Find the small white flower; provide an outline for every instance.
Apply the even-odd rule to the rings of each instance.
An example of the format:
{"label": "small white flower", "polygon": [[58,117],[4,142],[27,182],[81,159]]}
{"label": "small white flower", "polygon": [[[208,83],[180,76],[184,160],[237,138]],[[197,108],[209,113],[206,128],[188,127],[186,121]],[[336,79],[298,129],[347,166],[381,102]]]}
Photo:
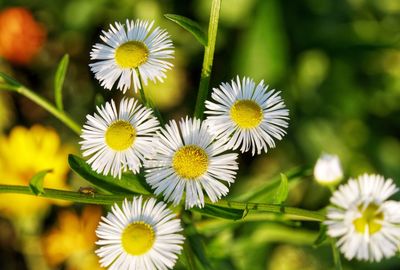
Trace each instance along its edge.
{"label": "small white flower", "polygon": [[155,140],[154,136],[159,128],[159,122],[152,114],[151,110],[144,107],[133,99],[121,99],[118,112],[113,99],[110,103],[106,102],[105,106],[97,107],[98,114],[91,115],[87,115],[87,121],[83,128],[81,136],[83,140],[80,142],[84,157],[91,156],[87,161],[96,172],[106,175],[110,173],[115,177],[121,177],[122,171],[128,168],[134,172],[138,172],[142,162],[146,155],[150,154],[152,150],[152,146]]}
{"label": "small white flower", "polygon": [[112,207],[112,211],[107,214],[107,217],[102,217],[96,232],[99,240],[95,243],[101,247],[95,251],[100,258],[101,267],[109,267],[110,270],[133,269],[147,270],[150,269],[171,269],[175,265],[177,258],[181,251],[184,238],[180,233],[182,229],[179,221],[163,202],[157,202],[153,197],[143,202],[141,195],[140,197],[133,197],[132,203],[125,199],[121,208],[116,204]]}
{"label": "small white flower", "polygon": [[336,184],[342,180],[343,176],[342,168],[340,162],[339,157],[336,155],[323,154],[318,160],[314,168],[314,177],[316,181],[322,185],[329,185]]}
{"label": "small white flower", "polygon": [[400,203],[396,201],[386,200],[399,190],[393,183],[392,179],[385,180],[383,176],[363,174],[356,180],[350,179],[348,183],[339,187],[334,193],[330,200],[333,206],[328,208],[327,219],[325,223],[328,227],[328,236],[339,238],[336,244],[347,259],[355,258],[359,260],[374,261],[380,261],[383,257],[388,258],[395,255],[399,248],[400,242]]}
{"label": "small white flower", "polygon": [[212,94],[212,98],[215,102],[206,101],[206,108],[208,109],[205,113],[209,115],[206,120],[209,122],[211,133],[218,135],[218,138],[228,138],[227,147],[234,150],[240,148],[241,153],[251,150],[253,155],[257,150],[257,154],[261,154],[263,149],[267,153],[268,147],[272,148],[275,147],[275,139],[281,140],[286,133],[285,128],[289,127],[287,122],[289,113],[279,93],[274,90],[267,91],[268,86],[264,86],[263,80],[256,86],[253,80],[244,76],[241,82],[238,75],[236,81],[232,80],[231,84],[227,83],[222,83],[220,88],[214,88]]}
{"label": "small white flower", "polygon": [[97,60],[89,65],[96,78],[100,81],[102,86],[107,89],[111,89],[118,79],[117,88],[125,92],[132,86],[135,92],[142,87],[139,78],[139,74],[146,86],[149,79],[156,83],[156,80],[162,82],[166,76],[164,72],[174,66],[166,60],[173,58],[173,46],[171,41],[167,32],[158,27],[152,31],[153,22],[139,20],[133,21],[126,20],[126,25],[116,22],[114,27],[112,24],[107,32],[103,31],[101,38],[105,44],[98,43],[94,45],[90,55],[92,60]]}
{"label": "small white flower", "polygon": [[211,136],[205,123],[197,119],[192,120],[188,118],[180,120],[179,127],[174,120],[169,122],[161,132],[155,148],[155,152],[151,160],[145,161],[146,177],[146,181],[154,188],[157,195],[163,193],[164,197],[167,201],[172,201],[176,206],[181,200],[186,191],[185,207],[188,208],[195,206],[204,207],[204,199],[203,188],[211,201],[215,202],[230,191],[228,187],[222,183],[227,181],[228,185],[234,182],[236,173],[238,166],[236,161],[237,155],[233,153],[223,154],[225,150],[224,141],[214,141],[214,136]]}

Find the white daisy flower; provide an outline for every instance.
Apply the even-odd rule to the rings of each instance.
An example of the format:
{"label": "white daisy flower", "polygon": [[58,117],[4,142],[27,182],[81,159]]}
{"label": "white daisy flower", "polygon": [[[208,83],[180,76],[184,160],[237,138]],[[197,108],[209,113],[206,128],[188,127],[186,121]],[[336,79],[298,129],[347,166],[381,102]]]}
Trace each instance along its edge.
{"label": "white daisy flower", "polygon": [[150,22],[141,20],[131,21],[127,20],[126,25],[116,22],[115,25],[110,25],[110,30],[104,32],[100,37],[105,44],[98,43],[94,45],[90,54],[91,60],[96,60],[89,65],[102,86],[107,89],[111,89],[118,79],[117,88],[125,92],[132,86],[135,92],[141,87],[138,70],[145,86],[149,80],[154,82],[158,81],[162,82],[166,76],[165,72],[173,66],[168,60],[173,58],[173,45],[169,35],[166,31],[158,27],[151,31],[154,22]]}
{"label": "white daisy flower", "polygon": [[289,113],[280,95],[275,90],[267,91],[268,86],[264,86],[263,80],[256,86],[253,80],[244,76],[241,82],[238,75],[236,81],[232,80],[231,84],[227,83],[222,83],[220,88],[214,88],[212,94],[212,98],[215,102],[206,101],[206,108],[208,109],[205,113],[209,115],[206,120],[209,122],[211,132],[221,137],[229,138],[227,147],[234,150],[240,148],[241,153],[251,150],[253,155],[257,152],[259,155],[263,149],[266,153],[269,146],[271,148],[275,147],[274,138],[280,140],[286,133],[284,129],[288,127],[288,117]]}
{"label": "white daisy flower", "polygon": [[112,207],[112,211],[107,214],[107,217],[102,217],[96,232],[99,240],[95,243],[101,247],[95,251],[100,258],[100,263],[102,267],[109,267],[110,270],[131,269],[138,269],[142,270],[153,269],[171,269],[175,265],[177,258],[181,251],[184,238],[180,233],[182,229],[180,222],[164,202],[157,202],[153,197],[143,202],[141,195],[140,197],[133,197],[132,203],[125,199],[121,208],[116,204]]}
{"label": "white daisy flower", "polygon": [[105,106],[97,107],[98,114],[91,115],[87,115],[87,121],[82,130],[81,138],[84,139],[80,142],[84,157],[91,156],[87,161],[96,172],[106,175],[110,173],[115,177],[121,177],[122,171],[129,169],[134,172],[138,172],[142,162],[145,156],[150,154],[152,150],[152,146],[155,140],[154,136],[159,128],[159,122],[152,114],[151,110],[144,107],[133,99],[122,99],[120,103],[118,112],[114,100],[105,104]]}
{"label": "white daisy flower", "polygon": [[380,261],[383,257],[387,258],[395,255],[399,248],[400,242],[400,203],[392,200],[387,200],[390,196],[397,192],[398,188],[393,183],[392,179],[385,180],[383,176],[363,174],[356,180],[350,179],[348,183],[339,187],[334,193],[331,199],[332,207],[328,208],[327,219],[325,223],[328,227],[328,235],[339,238],[336,244],[347,259],[355,258],[359,260],[372,261]]}
{"label": "white daisy flower", "polygon": [[338,155],[323,154],[318,160],[314,168],[314,177],[317,182],[322,185],[333,185],[339,183],[343,177],[343,173],[340,161]]}
{"label": "white daisy flower", "polygon": [[161,132],[151,160],[145,161],[144,165],[146,170],[146,180],[152,188],[154,188],[157,195],[163,193],[164,197],[167,201],[172,201],[176,206],[181,200],[184,192],[186,192],[185,207],[188,208],[195,206],[204,207],[204,199],[203,188],[212,202],[216,201],[227,194],[229,190],[227,186],[222,183],[225,182],[229,185],[234,182],[238,165],[236,161],[237,154],[232,153],[224,154],[225,149],[223,141],[214,141],[215,137],[210,134],[206,124],[197,119],[191,119],[187,118],[180,121],[179,126],[174,120],[169,122]]}

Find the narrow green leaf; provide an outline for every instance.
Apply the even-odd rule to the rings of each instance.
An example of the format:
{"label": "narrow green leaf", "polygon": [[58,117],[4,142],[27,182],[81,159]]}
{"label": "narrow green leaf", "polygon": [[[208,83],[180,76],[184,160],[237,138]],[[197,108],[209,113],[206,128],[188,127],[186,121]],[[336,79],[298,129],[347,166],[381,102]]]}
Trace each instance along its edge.
{"label": "narrow green leaf", "polygon": [[0,77],[3,79],[4,83],[5,81],[8,85],[16,87],[20,87],[21,85],[20,83],[13,78],[6,74],[0,71]]}
{"label": "narrow green leaf", "polygon": [[323,243],[327,238],[327,226],[326,226],[321,223],[320,228],[320,230],[318,236],[314,242],[313,245],[314,248],[318,247],[323,244]]}
{"label": "narrow green leaf", "polygon": [[288,193],[288,180],[286,175],[282,173],[281,174],[281,181],[279,186],[275,194],[274,201],[274,203],[278,204],[282,204],[287,199]]}
{"label": "narrow green leaf", "polygon": [[133,193],[138,194],[147,195],[152,194],[150,187],[147,184],[143,178],[142,180],[139,176],[131,174],[123,174],[121,179],[115,178],[109,175],[105,176],[106,175],[99,174],[92,170],[90,166],[82,159],[74,155],[70,154],[68,160],[70,166],[72,170],[92,184],[108,191],[112,193],[119,194]]}
{"label": "narrow green leaf", "polygon": [[36,195],[40,195],[45,193],[43,186],[44,177],[48,174],[46,173],[52,172],[51,168],[47,170],[44,170],[37,173],[32,177],[29,183],[29,187],[33,194],[34,193]]}
{"label": "narrow green leaf", "polygon": [[65,54],[61,60],[59,64],[55,75],[54,82],[54,87],[55,103],[57,108],[62,111],[63,109],[62,94],[62,90],[69,62],[69,55]]}
{"label": "narrow green leaf", "polygon": [[190,209],[195,211],[204,215],[215,217],[223,218],[224,219],[237,220],[242,219],[245,211],[246,210],[228,208],[214,205],[206,203],[204,207],[202,208],[197,208],[197,207]]}
{"label": "narrow green leaf", "polygon": [[[264,184],[257,188],[241,194],[234,197],[234,199],[238,201],[267,202],[272,202],[271,198],[273,197],[275,193],[281,182],[281,178],[279,174],[271,179],[267,180]],[[310,174],[310,169],[303,167],[296,167],[298,168],[293,168],[285,172],[286,177],[287,175],[289,185],[296,184],[296,180],[298,180],[302,177]]]}
{"label": "narrow green leaf", "polygon": [[189,32],[205,47],[206,47],[208,42],[206,34],[198,23],[186,17],[178,15],[172,14],[165,14],[164,16],[168,19],[176,23]]}

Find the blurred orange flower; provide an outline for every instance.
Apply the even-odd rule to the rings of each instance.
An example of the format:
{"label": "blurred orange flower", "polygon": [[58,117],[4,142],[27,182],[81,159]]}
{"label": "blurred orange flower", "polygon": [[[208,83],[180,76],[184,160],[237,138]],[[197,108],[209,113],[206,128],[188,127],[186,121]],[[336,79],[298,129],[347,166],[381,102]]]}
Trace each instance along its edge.
{"label": "blurred orange flower", "polygon": [[[19,126],[13,128],[8,137],[0,135],[0,184],[21,185],[27,186],[32,176],[41,171],[47,169],[52,169],[53,171],[47,174],[44,180],[44,186],[47,187],[61,189],[67,189],[66,181],[69,170],[67,159],[68,153],[73,152],[73,148],[61,145],[60,137],[55,130],[38,125],[35,125],[29,129]],[[37,215],[41,211],[46,210],[51,200],[27,195],[9,194],[0,194],[0,211],[12,217],[24,217]]]}
{"label": "blurred orange flower", "polygon": [[72,210],[63,210],[58,215],[56,224],[43,237],[42,242],[43,252],[47,261],[51,267],[55,267],[65,263],[67,270],[97,270],[102,269],[99,264],[98,259],[94,252],[96,237],[95,231],[100,219],[102,212],[101,207],[95,206],[86,206],[83,210],[81,216],[78,216],[76,212]]}
{"label": "blurred orange flower", "polygon": [[0,12],[0,56],[14,63],[21,64],[26,64],[38,53],[44,42],[46,34],[44,28],[35,21],[30,11],[20,7],[12,7],[4,10]]}

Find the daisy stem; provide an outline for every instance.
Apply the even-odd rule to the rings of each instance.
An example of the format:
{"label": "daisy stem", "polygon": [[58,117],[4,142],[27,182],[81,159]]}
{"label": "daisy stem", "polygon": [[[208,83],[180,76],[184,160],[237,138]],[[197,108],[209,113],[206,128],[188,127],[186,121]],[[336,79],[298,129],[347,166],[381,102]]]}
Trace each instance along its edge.
{"label": "daisy stem", "polygon": [[[58,199],[80,203],[94,204],[111,205],[117,202],[122,202],[125,198],[133,196],[132,194],[128,195],[114,195],[92,194],[85,194],[72,191],[45,188],[44,193],[37,196],[40,197],[52,199]],[[28,186],[8,185],[0,185],[0,194],[5,193],[24,194],[29,195],[36,196],[30,189]]]}
{"label": "daisy stem", "polygon": [[160,112],[156,106],[155,107],[153,103],[150,99],[146,98],[146,96],[144,90],[144,86],[142,80],[142,78],[140,74],[139,69],[137,69],[137,72],[139,80],[140,85],[140,89],[139,89],[142,102],[147,107],[153,110],[156,116],[162,125],[164,124],[164,122]]}
{"label": "daisy stem", "polygon": [[216,40],[218,27],[218,23],[221,3],[221,0],[213,0],[212,2],[210,16],[208,32],[208,38],[207,45],[205,48],[201,75],[198,94],[196,103],[195,108],[194,116],[197,118],[202,119],[204,114],[205,102],[208,95],[210,78],[212,67]]}
{"label": "daisy stem", "polygon": [[340,270],[344,269],[342,267],[340,256],[340,254],[338,250],[336,245],[336,241],[335,239],[331,239],[331,244],[333,256],[335,266],[335,270]]}
{"label": "daisy stem", "polygon": [[[317,211],[313,211],[292,207],[285,207],[276,204],[254,203],[246,203],[222,200],[212,204],[215,205],[227,208],[244,210],[245,211],[267,212],[272,213],[281,214],[290,219],[308,221],[317,221],[321,222],[325,220],[325,215],[322,213]],[[44,188],[45,193],[40,195],[40,197],[65,200],[80,203],[111,205],[117,202],[122,202],[125,198],[133,196],[134,194],[109,195],[107,194],[83,194],[78,192]],[[35,196],[28,186],[4,185],[0,185],[0,193],[6,193],[25,194]],[[206,203],[211,203],[208,199]]]}
{"label": "daisy stem", "polygon": [[37,104],[46,110],[50,113],[57,118],[73,131],[78,135],[82,134],[81,133],[81,127],[71,118],[64,112],[59,110],[53,105],[48,101],[34,92],[32,90],[21,85],[18,86],[14,86],[6,84],[0,84],[0,90],[5,90],[14,91],[24,96]]}
{"label": "daisy stem", "polygon": [[[273,213],[282,214],[288,217],[293,217],[294,220],[317,221],[321,222],[325,220],[325,215],[317,211],[312,211],[299,208],[282,206],[281,204],[272,204],[245,202],[238,202],[232,201],[221,200],[212,204],[228,208],[237,209],[248,211],[253,211],[268,212]],[[211,203],[207,198],[206,200],[207,203]]]}
{"label": "daisy stem", "polygon": [[140,86],[139,90],[142,102],[146,107],[149,107],[149,105],[145,95],[143,84],[141,76],[139,69],[136,69],[136,71],[138,75]]}
{"label": "daisy stem", "polygon": [[195,270],[196,269],[195,264],[195,260],[194,255],[189,243],[188,244],[188,240],[186,240],[184,244],[183,252],[185,256],[186,261],[186,265],[187,269],[191,270]]}

